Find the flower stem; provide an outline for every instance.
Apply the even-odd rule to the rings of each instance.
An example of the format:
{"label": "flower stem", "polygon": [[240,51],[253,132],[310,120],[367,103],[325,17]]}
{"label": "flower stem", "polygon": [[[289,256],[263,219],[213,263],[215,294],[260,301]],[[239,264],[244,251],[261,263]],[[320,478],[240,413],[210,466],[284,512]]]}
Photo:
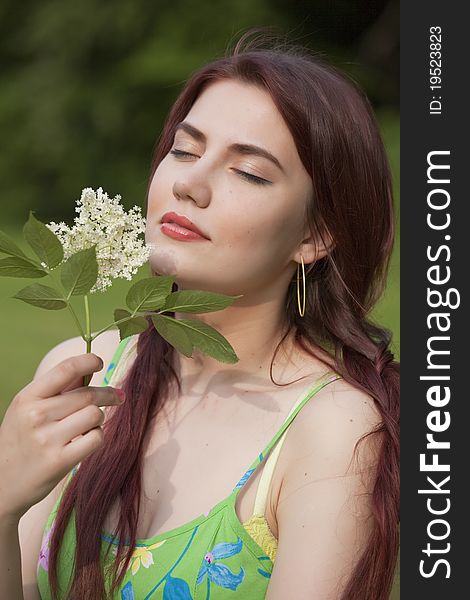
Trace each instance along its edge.
{"label": "flower stem", "polygon": [[118,325],[132,319],[137,315],[134,311],[129,317],[125,317],[109,324],[108,325],[91,336],[91,341],[93,341],[100,335],[115,325]]}
{"label": "flower stem", "polygon": [[[86,341],[85,333],[84,333],[80,322],[77,316],[74,311],[72,306],[69,301],[69,297],[63,297],[65,302],[67,303],[67,308],[71,314],[77,326],[79,331],[82,338]],[[52,271],[46,267],[40,267],[47,272],[50,277],[51,277],[55,284],[61,287],[59,283],[54,276]]]}
{"label": "flower stem", "polygon": [[[161,310],[159,311],[154,311],[150,312],[138,313],[138,311],[134,311],[129,317],[125,317],[109,324],[108,325],[91,336],[91,341],[93,341],[100,335],[115,325],[118,325],[134,318],[136,315],[145,317],[148,314],[162,314],[169,311]],[[173,311],[173,308],[170,310]]]}
{"label": "flower stem", "polygon": [[91,322],[89,306],[88,295],[85,294],[84,297],[85,310],[86,326],[86,336],[87,348],[87,352],[91,352]]}
{"label": "flower stem", "polygon": [[[86,353],[91,353],[92,336],[91,335],[91,322],[89,306],[88,296],[86,293],[84,296],[85,313],[86,327],[85,337],[86,345]],[[88,374],[83,377],[83,386],[88,386],[92,376],[91,374]]]}
{"label": "flower stem", "polygon": [[81,337],[86,341],[85,334],[77,317],[70,303],[67,302],[67,306],[72,316],[76,323],[80,333]]}
{"label": "flower stem", "polygon": [[[91,335],[91,324],[88,300],[87,294],[84,297],[86,321],[86,332],[84,332],[80,322],[70,302],[70,293],[66,298],[63,294],[64,301],[66,302],[67,308],[70,312],[79,330],[81,336],[86,343],[86,351],[87,353],[91,352],[91,344],[93,339]],[[41,265],[37,265],[47,272],[56,285],[62,288],[50,269]],[[83,378],[83,386],[88,386],[91,379],[91,375],[85,375]]]}

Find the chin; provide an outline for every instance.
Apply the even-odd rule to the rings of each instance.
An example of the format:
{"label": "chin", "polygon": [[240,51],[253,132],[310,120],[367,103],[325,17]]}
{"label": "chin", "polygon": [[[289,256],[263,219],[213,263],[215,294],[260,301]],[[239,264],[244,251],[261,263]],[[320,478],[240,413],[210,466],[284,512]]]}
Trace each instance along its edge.
{"label": "chin", "polygon": [[169,251],[158,244],[154,244],[154,250],[149,259],[149,263],[154,272],[160,275],[175,275],[178,271],[176,258],[173,251]]}

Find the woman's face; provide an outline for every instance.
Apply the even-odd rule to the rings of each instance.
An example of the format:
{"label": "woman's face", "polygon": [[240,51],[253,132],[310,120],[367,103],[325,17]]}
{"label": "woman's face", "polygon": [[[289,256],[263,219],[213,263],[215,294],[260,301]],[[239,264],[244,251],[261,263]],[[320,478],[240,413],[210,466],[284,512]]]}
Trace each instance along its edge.
{"label": "woman's face", "polygon": [[[305,220],[305,209],[312,193],[312,183],[300,160],[291,134],[268,93],[256,87],[233,80],[222,80],[210,84],[200,95],[176,132],[171,149],[158,166],[151,183],[148,200],[146,242],[155,245],[150,261],[155,272],[162,275],[173,275],[180,289],[199,289],[233,295],[267,293],[283,280],[288,284],[294,271],[301,252],[305,262],[309,262],[301,242],[309,237]],[[161,219],[169,210],[185,216],[211,239],[181,241],[165,235],[161,229]],[[273,159],[255,153],[245,145],[255,145],[271,155]],[[173,151],[189,154],[174,155]]]}

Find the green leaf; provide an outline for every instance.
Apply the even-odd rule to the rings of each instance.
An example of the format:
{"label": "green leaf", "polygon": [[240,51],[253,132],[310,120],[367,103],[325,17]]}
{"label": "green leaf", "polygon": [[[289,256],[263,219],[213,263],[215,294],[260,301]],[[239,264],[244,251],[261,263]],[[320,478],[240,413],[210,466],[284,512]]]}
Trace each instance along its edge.
{"label": "green leaf", "polygon": [[67,303],[63,298],[59,291],[47,286],[40,284],[33,284],[26,287],[21,290],[13,297],[21,300],[31,305],[49,310],[59,310],[67,307]]}
{"label": "green leaf", "polygon": [[179,326],[179,321],[163,315],[152,315],[151,318],[155,327],[159,334],[181,353],[187,357],[191,357],[193,349],[193,345],[190,340],[184,327]]}
{"label": "green leaf", "polygon": [[204,322],[197,320],[186,320],[177,320],[188,328],[188,334],[193,344],[206,354],[213,357],[220,362],[228,363],[232,364],[238,362],[238,357],[230,344],[218,331]]}
{"label": "green leaf", "polygon": [[0,259],[0,276],[5,276],[23,278],[41,278],[47,275],[47,272],[33,263],[33,262],[26,258],[25,259],[15,256],[11,256],[6,258]]}
{"label": "green leaf", "polygon": [[[123,323],[117,323],[120,333],[120,339],[121,341],[126,337],[133,335],[138,334],[148,329],[149,323],[144,317],[136,316]],[[116,322],[124,318],[132,316],[130,312],[124,309],[115,309],[114,314],[114,319]]]}
{"label": "green leaf", "polygon": [[[192,347],[195,346],[203,352],[221,362],[232,364],[238,362],[238,358],[229,342],[218,332],[213,328],[200,320],[175,319],[171,317],[163,315],[152,315],[152,320],[158,332],[170,343],[178,350],[187,356],[191,356],[192,352]],[[179,348],[172,340],[174,340],[181,346]],[[191,344],[191,352],[189,350]]]}
{"label": "green leaf", "polygon": [[237,299],[244,295],[232,296],[204,291],[192,290],[182,290],[171,293],[167,298],[164,305],[160,310],[194,313],[204,313],[218,311],[223,309],[230,305]]}
{"label": "green leaf", "polygon": [[52,269],[62,262],[64,256],[62,244],[57,236],[43,223],[37,219],[30,210],[28,219],[23,228],[23,234],[25,239],[42,262],[46,264],[48,268]]}
{"label": "green leaf", "polygon": [[0,252],[8,255],[13,256],[19,257],[25,259],[29,259],[25,254],[7,234],[0,230]]}
{"label": "green leaf", "polygon": [[153,277],[143,279],[136,282],[129,290],[126,297],[126,305],[133,311],[145,311],[158,310],[164,304],[166,297],[170,294],[174,280],[174,276],[151,276]]}
{"label": "green leaf", "polygon": [[130,317],[131,313],[125,309],[122,309],[118,308],[114,310],[114,318],[115,322],[124,318]]}
{"label": "green leaf", "polygon": [[89,248],[78,252],[70,256],[64,264],[61,271],[61,281],[69,297],[75,295],[83,295],[87,294],[97,281],[98,273],[98,265],[96,257],[96,244]]}

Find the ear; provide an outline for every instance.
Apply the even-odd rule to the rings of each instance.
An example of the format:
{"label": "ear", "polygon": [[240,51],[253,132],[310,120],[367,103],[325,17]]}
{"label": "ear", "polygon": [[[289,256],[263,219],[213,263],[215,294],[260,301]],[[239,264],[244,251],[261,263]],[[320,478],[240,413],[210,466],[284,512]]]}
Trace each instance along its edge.
{"label": "ear", "polygon": [[334,249],[335,245],[331,235],[326,230],[323,234],[323,240],[319,237],[315,238],[311,235],[303,240],[296,250],[293,259],[297,263],[301,264],[301,255],[305,265],[314,263],[329,253]]}

